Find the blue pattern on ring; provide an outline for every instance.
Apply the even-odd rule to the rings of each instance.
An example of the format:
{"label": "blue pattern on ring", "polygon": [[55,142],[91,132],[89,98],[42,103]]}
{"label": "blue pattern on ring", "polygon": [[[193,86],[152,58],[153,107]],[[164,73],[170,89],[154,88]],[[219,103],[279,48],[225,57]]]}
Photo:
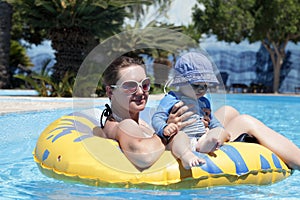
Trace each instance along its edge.
{"label": "blue pattern on ring", "polygon": [[197,152],[193,152],[194,154],[200,158],[205,159],[205,164],[198,166],[203,170],[211,174],[222,174],[223,172],[207,155],[202,153]]}
{"label": "blue pattern on ring", "polygon": [[87,125],[79,121],[72,119],[64,119],[64,121],[68,121],[72,122],[71,128],[72,127],[73,127],[78,131],[83,133],[86,132],[91,133],[91,128]]}
{"label": "blue pattern on ring", "polygon": [[[85,124],[79,121],[72,119],[62,119],[61,122],[71,122],[72,124],[66,124],[64,123],[59,125],[63,125],[58,127],[50,131],[48,134],[53,132],[57,130],[63,129],[60,133],[55,136],[51,135],[46,139],[50,139],[53,137],[53,138],[52,141],[53,142],[64,136],[72,133],[72,130],[76,130],[82,133],[86,133],[90,135],[88,136],[81,136],[75,139],[74,142],[79,142],[86,138],[91,137],[92,135],[92,131],[90,127]],[[70,115],[72,115],[71,113]]]}
{"label": "blue pattern on ring", "polygon": [[51,135],[47,137],[46,140],[52,139],[51,138],[55,135]]}
{"label": "blue pattern on ring", "polygon": [[262,169],[266,170],[271,168],[270,164],[269,163],[266,158],[261,155],[260,156],[261,169]]}
{"label": "blue pattern on ring", "polygon": [[273,162],[274,164],[277,168],[282,169],[282,166],[281,166],[279,158],[273,153],[272,152],[272,156]]}
{"label": "blue pattern on ring", "polygon": [[80,142],[85,139],[88,138],[93,137],[93,135],[84,135],[82,136],[81,136],[75,139],[74,142]]}
{"label": "blue pattern on ring", "polygon": [[206,162],[205,164],[200,166],[201,168],[202,169],[207,172],[211,174],[220,174],[224,172],[212,161],[211,160],[210,158],[206,157],[205,158],[205,162]]}
{"label": "blue pattern on ring", "polygon": [[[64,129],[66,128],[67,129],[71,127],[73,127],[73,123],[72,125],[64,126],[59,126],[56,128],[48,132],[48,134],[53,132],[57,130]],[[59,125],[60,125],[60,124],[59,123]]]}
{"label": "blue pattern on ring", "polygon": [[249,170],[244,160],[239,152],[235,147],[228,145],[223,145],[220,149],[225,152],[234,163],[236,167],[236,174],[241,175],[245,174],[249,172]]}
{"label": "blue pattern on ring", "polygon": [[43,154],[42,159],[42,161],[45,161],[48,157],[50,153],[47,149],[46,149]]}
{"label": "blue pattern on ring", "polygon": [[71,127],[69,128],[64,130],[60,133],[55,136],[52,140],[53,143],[58,139],[61,137],[72,133],[71,131],[73,130],[77,130],[73,127]]}

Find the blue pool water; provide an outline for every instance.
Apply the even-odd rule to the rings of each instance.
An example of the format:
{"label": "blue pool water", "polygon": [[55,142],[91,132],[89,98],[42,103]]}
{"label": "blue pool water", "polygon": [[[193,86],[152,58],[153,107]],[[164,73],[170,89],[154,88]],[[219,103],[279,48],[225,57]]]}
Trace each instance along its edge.
{"label": "blue pool water", "polygon": [[[300,173],[297,171],[290,177],[280,182],[271,185],[263,186],[229,186],[198,189],[182,190],[150,190],[134,189],[112,188],[102,188],[73,183],[65,182],[47,177],[41,174],[33,160],[32,153],[39,135],[51,122],[63,115],[73,112],[72,108],[62,110],[9,114],[0,116],[0,131],[1,135],[0,146],[0,195],[1,199],[80,199],[84,198],[93,199],[186,199],[197,199],[206,198],[215,199],[220,198],[265,199],[300,198]],[[233,95],[232,95],[226,95],[226,104],[234,106],[242,113],[246,113],[252,115],[261,120],[270,127],[284,135],[300,146],[300,97],[276,96]]]}

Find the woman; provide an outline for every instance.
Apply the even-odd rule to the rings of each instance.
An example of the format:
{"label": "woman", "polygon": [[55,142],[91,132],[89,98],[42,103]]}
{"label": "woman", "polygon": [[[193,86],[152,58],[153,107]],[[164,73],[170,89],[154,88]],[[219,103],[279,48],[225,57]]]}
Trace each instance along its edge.
{"label": "woman", "polygon": [[172,136],[165,147],[161,140],[148,125],[148,124],[139,118],[139,114],[145,107],[148,99],[150,86],[150,79],[146,77],[144,66],[141,61],[128,57],[123,56],[112,62],[103,73],[103,81],[105,85],[106,93],[111,102],[111,109],[108,107],[110,111],[107,115],[107,119],[103,127],[96,127],[93,134],[106,138],[117,140],[122,150],[126,156],[138,169],[142,170],[151,166],[162,154],[165,150],[166,147],[171,150],[175,157],[181,159],[182,165],[187,169],[197,165],[203,164],[205,161],[193,154],[189,146],[189,140],[185,134],[179,131],[177,134]]}
{"label": "woman", "polygon": [[[243,114],[241,115],[237,110],[230,106],[223,106],[214,113],[216,118],[221,122],[225,129],[230,135],[230,141],[234,141],[244,133],[246,133],[255,138],[258,142],[260,144],[264,146],[279,156],[291,169],[300,170],[300,149],[292,142],[282,135],[273,130],[267,126],[257,119],[251,116]],[[169,116],[168,123],[174,123],[178,125],[180,130],[184,126],[191,122],[185,120],[192,114],[189,111],[188,113],[189,107],[180,102],[173,107],[171,113],[173,114]],[[216,149],[214,145],[212,145],[211,152],[215,151]],[[218,142],[215,138],[209,138],[212,140]]]}

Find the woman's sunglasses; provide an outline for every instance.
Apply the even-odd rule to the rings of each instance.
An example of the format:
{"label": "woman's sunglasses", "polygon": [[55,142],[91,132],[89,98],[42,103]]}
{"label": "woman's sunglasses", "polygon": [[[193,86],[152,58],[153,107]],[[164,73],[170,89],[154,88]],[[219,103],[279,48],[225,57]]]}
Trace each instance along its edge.
{"label": "woman's sunglasses", "polygon": [[132,80],[125,81],[123,82],[119,85],[110,85],[110,87],[115,88],[121,88],[125,93],[129,94],[133,94],[137,92],[139,86],[140,87],[141,87],[144,92],[148,92],[150,89],[151,82],[149,77],[148,77],[139,82]]}
{"label": "woman's sunglasses", "polygon": [[197,84],[191,84],[192,88],[195,90],[197,90],[206,91],[208,87],[205,83],[204,85],[200,84],[199,85]]}

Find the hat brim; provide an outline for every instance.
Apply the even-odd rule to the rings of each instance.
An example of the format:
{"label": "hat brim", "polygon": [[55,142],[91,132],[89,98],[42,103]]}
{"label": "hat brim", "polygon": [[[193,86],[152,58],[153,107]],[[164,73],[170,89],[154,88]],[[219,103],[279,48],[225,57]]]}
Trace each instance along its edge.
{"label": "hat brim", "polygon": [[194,74],[188,74],[184,76],[176,74],[174,78],[171,85],[172,85],[176,86],[185,84],[190,83],[188,84],[199,83],[204,83],[219,84],[219,82],[215,75],[216,74],[211,73],[199,74],[192,73]]}

